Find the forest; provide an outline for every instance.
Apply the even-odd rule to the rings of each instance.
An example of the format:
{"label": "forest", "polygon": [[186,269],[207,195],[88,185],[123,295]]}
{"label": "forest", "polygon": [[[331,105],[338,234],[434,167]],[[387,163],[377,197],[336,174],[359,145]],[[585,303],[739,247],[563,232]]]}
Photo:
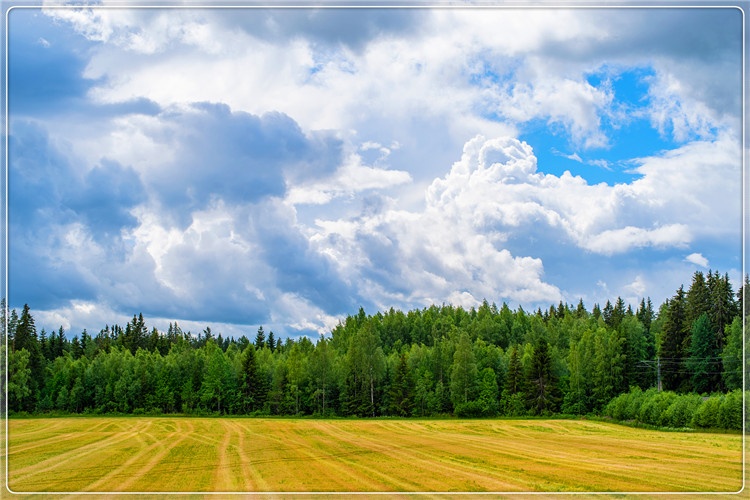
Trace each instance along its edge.
{"label": "forest", "polygon": [[171,322],[166,332],[148,327],[141,313],[124,326],[108,325],[94,335],[84,331],[71,337],[62,329],[38,332],[28,304],[19,313],[2,302],[4,341],[7,334],[8,360],[7,400],[10,414],[86,413],[91,414],[178,414],[397,417],[455,416],[462,417],[596,415],[673,427],[742,428],[742,298],[750,288],[748,280],[735,292],[727,274],[696,271],[688,288],[683,285],[656,310],[649,299],[642,299],[635,310],[621,298],[587,309],[581,299],[577,305],[560,304],[532,311],[486,302],[471,310],[444,304],[404,312],[392,309],[368,316],[362,308],[314,342],[305,337],[280,340],[261,326],[254,334],[236,339],[214,334],[209,327],[196,335]]}

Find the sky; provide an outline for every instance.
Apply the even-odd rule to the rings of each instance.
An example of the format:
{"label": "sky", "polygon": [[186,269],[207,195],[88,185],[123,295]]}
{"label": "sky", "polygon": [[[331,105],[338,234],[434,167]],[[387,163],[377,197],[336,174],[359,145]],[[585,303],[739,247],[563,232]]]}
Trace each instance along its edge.
{"label": "sky", "polygon": [[142,312],[148,325],[164,330],[171,321],[196,334],[209,325],[215,334],[251,337],[260,325],[282,338],[325,334],[349,314],[450,304],[469,308],[487,301],[532,310],[582,300],[587,308],[621,297],[635,308],[645,296],[658,306],[697,271],[719,270],[738,288],[742,278],[742,96],[743,12],[736,8],[561,8],[236,8],[102,8],[5,6],[7,75],[7,295],[10,308],[30,306],[38,329],[95,332]]}

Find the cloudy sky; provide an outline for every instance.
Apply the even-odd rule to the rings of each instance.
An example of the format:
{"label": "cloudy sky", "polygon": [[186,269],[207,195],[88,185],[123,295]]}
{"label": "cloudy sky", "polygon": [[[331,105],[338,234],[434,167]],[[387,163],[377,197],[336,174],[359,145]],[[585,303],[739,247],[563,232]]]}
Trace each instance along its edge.
{"label": "cloudy sky", "polygon": [[698,270],[728,272],[736,288],[741,283],[742,12],[734,8],[686,9],[523,9],[483,8],[379,9],[57,8],[12,8],[8,14],[8,293],[10,307],[32,306],[38,328],[94,331],[142,312],[150,324],[164,329],[171,320],[196,333],[208,325],[226,335],[252,335],[260,324],[281,336],[318,335],[361,306],[369,313],[392,307],[407,310],[444,302],[470,307],[487,300],[532,309],[582,299],[587,307],[621,296],[634,306],[647,295],[658,305]]}

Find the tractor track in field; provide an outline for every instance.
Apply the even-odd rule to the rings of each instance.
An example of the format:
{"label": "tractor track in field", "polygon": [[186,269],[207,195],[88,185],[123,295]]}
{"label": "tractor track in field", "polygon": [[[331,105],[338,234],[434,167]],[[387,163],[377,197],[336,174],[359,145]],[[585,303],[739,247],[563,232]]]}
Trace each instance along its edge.
{"label": "tractor track in field", "polygon": [[[155,442],[144,447],[137,453],[127,460],[123,464],[107,473],[98,480],[85,488],[84,491],[129,491],[130,486],[144,477],[160,462],[164,459],[171,450],[187,438],[179,435],[179,431],[175,431],[158,440],[154,438]],[[144,463],[140,463],[147,456],[152,456]],[[108,487],[112,484],[118,484],[116,488]]]}
{"label": "tractor track in field", "polygon": [[96,417],[88,419],[39,419],[9,421],[8,485],[15,491],[123,492],[148,491],[258,492],[353,491],[365,492],[432,491],[580,491],[736,491],[741,485],[741,436],[704,433],[689,434],[649,431],[587,421],[503,420],[323,420],[147,417],[119,418]]}
{"label": "tractor track in field", "polygon": [[[144,429],[136,428],[128,432],[118,433],[105,439],[74,448],[32,465],[16,469],[12,467],[14,456],[25,451],[17,451],[14,449],[8,453],[9,473],[12,477],[12,482],[21,482],[28,477],[36,475],[40,473],[48,473],[55,469],[68,466],[68,461],[74,458],[77,459],[96,453],[104,449],[117,445],[130,439],[136,438]],[[46,448],[51,444],[61,441],[61,438],[56,440],[47,441],[44,447]],[[146,421],[144,428],[151,427],[151,421]]]}

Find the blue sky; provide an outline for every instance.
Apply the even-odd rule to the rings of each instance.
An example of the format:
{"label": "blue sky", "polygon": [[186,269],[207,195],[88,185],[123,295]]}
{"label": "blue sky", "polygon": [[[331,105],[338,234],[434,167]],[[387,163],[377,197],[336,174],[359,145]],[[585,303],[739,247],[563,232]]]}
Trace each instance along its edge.
{"label": "blue sky", "polygon": [[732,8],[690,9],[134,9],[14,8],[8,13],[9,306],[31,305],[39,328],[95,331],[143,311],[150,324],[163,329],[173,320],[196,333],[207,326],[226,335],[252,335],[260,324],[281,336],[318,335],[361,306],[369,313],[394,307],[406,310],[444,302],[471,308],[486,300],[530,309],[583,299],[588,308],[620,296],[635,306],[645,296],[659,304],[698,270],[728,272],[736,288],[741,281],[741,158],[742,12]]}

